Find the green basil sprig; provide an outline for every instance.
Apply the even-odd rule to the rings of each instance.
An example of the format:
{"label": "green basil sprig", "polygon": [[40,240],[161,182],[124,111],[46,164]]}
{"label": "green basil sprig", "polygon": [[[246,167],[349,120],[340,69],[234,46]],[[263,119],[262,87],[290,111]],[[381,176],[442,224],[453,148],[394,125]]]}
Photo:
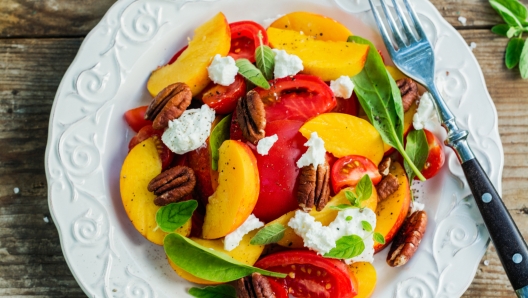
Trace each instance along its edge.
{"label": "green basil sprig", "polygon": [[286,229],[282,224],[278,223],[274,223],[259,230],[255,236],[251,239],[250,244],[253,245],[265,245],[277,242],[283,238],[285,233]]}
{"label": "green basil sprig", "polygon": [[[407,136],[407,142],[405,150],[408,155],[418,169],[423,169],[428,156],[429,151],[429,147],[425,133],[423,130],[415,130],[410,132]],[[404,167],[410,182],[414,179],[415,175],[414,171],[410,168],[408,163],[404,160]]]}
{"label": "green basil sprig", "polygon": [[223,285],[212,286],[208,286],[203,288],[199,288],[195,287],[189,289],[188,293],[194,297],[201,298],[237,298],[236,291],[234,287],[230,285],[223,284]]}
{"label": "green basil sprig", "polygon": [[220,147],[224,141],[229,139],[230,135],[231,115],[228,115],[221,120],[214,128],[211,133],[209,142],[210,144],[211,161],[213,170],[218,170],[219,150]]}
{"label": "green basil sprig", "polygon": [[350,202],[350,205],[345,204],[341,204],[336,206],[330,206],[329,209],[339,210],[343,210],[351,208],[362,208],[362,202],[367,201],[371,196],[373,191],[373,187],[372,182],[369,176],[366,173],[360,180],[356,186],[354,190],[345,190],[345,195],[346,199]]}
{"label": "green basil sprig", "polygon": [[361,254],[365,249],[365,245],[363,239],[357,235],[347,235],[349,236],[344,236],[339,239],[336,243],[336,247],[334,248],[324,255],[324,257],[342,259],[349,259],[357,256]]}
{"label": "green basil sprig", "polygon": [[238,73],[255,85],[261,87],[265,89],[270,89],[270,85],[260,70],[247,59],[241,58],[236,61],[236,66],[239,68]]}
{"label": "green basil sprig", "polygon": [[361,221],[362,227],[366,232],[371,232],[373,229],[371,224],[367,221],[363,221],[365,220]]}
{"label": "green basil sprig", "polygon": [[403,141],[403,110],[401,94],[395,82],[386,69],[382,59],[375,47],[371,42],[358,36],[350,36],[347,42],[352,42],[369,45],[369,50],[365,65],[362,71],[358,74],[351,78],[355,86],[355,91],[361,105],[365,111],[370,121],[380,134],[384,142],[397,149],[418,177],[424,182],[425,179],[404,150]]}
{"label": "green basil sprig", "polygon": [[285,274],[273,272],[250,266],[238,261],[223,253],[212,250],[199,244],[188,238],[175,233],[170,233],[164,239],[164,248],[165,252],[171,261],[184,270],[195,276],[206,280],[218,282],[226,282],[233,281],[251,274],[257,272],[263,275],[282,278],[286,276]]}
{"label": "green basil sprig", "polygon": [[384,236],[380,233],[379,232],[375,232],[373,235],[373,239],[374,237],[375,242],[377,242],[381,244],[385,244],[385,240]]}
{"label": "green basil sprig", "polygon": [[274,77],[275,54],[269,46],[263,45],[262,39],[263,37],[261,32],[259,31],[258,35],[260,44],[260,46],[256,48],[255,53],[256,64],[258,68],[264,76],[268,81],[273,79]]}
{"label": "green basil sprig", "polygon": [[172,203],[162,207],[157,211],[155,219],[158,226],[163,232],[171,233],[185,224],[191,217],[198,204],[196,200],[183,201],[185,202]]}

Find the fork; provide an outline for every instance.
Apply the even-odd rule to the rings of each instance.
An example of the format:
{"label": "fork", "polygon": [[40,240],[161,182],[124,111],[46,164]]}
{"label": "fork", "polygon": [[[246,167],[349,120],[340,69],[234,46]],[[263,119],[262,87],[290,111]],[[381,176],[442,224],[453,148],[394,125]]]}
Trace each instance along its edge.
{"label": "fork", "polygon": [[[382,9],[391,34],[389,34],[381,17],[372,0],[368,0],[383,40],[394,63],[402,72],[426,87],[432,96],[440,120],[447,133],[446,145],[450,147],[456,152],[471,190],[507,275],[518,297],[528,297],[528,247],[511,217],[502,200],[471,150],[467,142],[468,132],[458,128],[455,117],[449,109],[435,85],[434,78],[434,52],[426,36],[415,11],[407,0],[403,0],[409,17],[405,16],[402,9],[396,0],[392,0],[399,27],[384,0],[380,0]],[[408,17],[413,26],[407,21]]]}

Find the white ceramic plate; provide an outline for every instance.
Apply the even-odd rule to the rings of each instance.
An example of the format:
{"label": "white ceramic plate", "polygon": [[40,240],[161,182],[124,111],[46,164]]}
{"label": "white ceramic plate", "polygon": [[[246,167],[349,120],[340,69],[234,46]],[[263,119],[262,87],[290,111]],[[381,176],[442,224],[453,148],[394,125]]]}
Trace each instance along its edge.
{"label": "white ceramic plate", "polygon": [[[50,211],[58,228],[65,259],[82,288],[89,297],[187,297],[186,291],[191,285],[178,277],[168,265],[162,248],[148,242],[133,227],[123,209],[119,192],[119,173],[131,133],[123,120],[123,113],[130,108],[146,104],[150,99],[145,86],[151,70],[166,63],[175,52],[181,48],[197,26],[220,11],[224,12],[230,22],[246,19],[262,22],[277,15],[300,10],[316,12],[337,19],[357,34],[373,40],[379,49],[383,47],[365,0],[322,0],[294,1],[272,0],[263,1],[235,0],[206,1],[119,0],[84,40],[78,54],[63,78],[55,98],[50,121],[46,160]],[[448,148],[446,163],[439,175],[422,185],[414,186],[419,201],[424,202],[430,218],[426,234],[418,251],[409,264],[399,270],[385,265],[387,249],[375,257],[378,281],[374,297],[458,297],[468,288],[489,242],[489,237],[454,153]],[[487,90],[478,63],[462,38],[441,16],[430,2],[423,0],[414,0],[414,4],[435,50],[437,65],[437,82],[462,128],[470,131],[469,143],[500,194],[503,154],[497,126],[497,114]],[[443,136],[442,128],[431,127],[439,137]]]}

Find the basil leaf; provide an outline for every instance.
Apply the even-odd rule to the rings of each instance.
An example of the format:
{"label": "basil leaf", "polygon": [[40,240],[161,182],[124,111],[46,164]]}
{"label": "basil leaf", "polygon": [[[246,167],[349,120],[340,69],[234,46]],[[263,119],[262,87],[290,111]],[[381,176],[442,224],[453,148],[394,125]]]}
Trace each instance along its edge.
{"label": "basil leaf", "polygon": [[347,42],[354,42],[369,45],[369,50],[365,65],[362,71],[358,74],[351,78],[355,86],[355,91],[362,107],[366,113],[370,121],[380,134],[384,142],[398,150],[405,160],[407,160],[418,177],[423,181],[425,178],[415,166],[405,152],[403,145],[403,111],[401,94],[394,80],[388,73],[379,53],[371,42],[358,36],[350,36]]}
{"label": "basil leaf", "polygon": [[524,44],[524,40],[521,38],[513,38],[511,39],[510,39],[506,48],[505,61],[506,66],[509,70],[510,69],[514,68],[519,62]]}
{"label": "basil leaf", "polygon": [[239,74],[257,86],[261,87],[265,89],[270,89],[270,85],[260,70],[255,66],[247,59],[241,58],[236,61],[236,65],[239,70]]}
{"label": "basil leaf", "polygon": [[259,230],[255,236],[251,239],[250,244],[253,245],[264,245],[268,244],[275,243],[282,239],[286,230],[286,229],[282,224],[278,223],[274,223]]}
{"label": "basil leaf", "polygon": [[189,289],[189,294],[194,297],[201,298],[237,298],[236,291],[233,286],[224,284],[225,285],[212,286],[208,286],[204,288],[200,288],[194,287]]}
{"label": "basil leaf", "polygon": [[380,233],[378,232],[374,232],[373,237],[376,242],[381,244],[385,244],[385,240],[384,236]]}
{"label": "basil leaf", "polygon": [[522,78],[524,79],[528,78],[528,38],[527,40],[524,44],[521,54],[519,63],[519,67]]}
{"label": "basil leaf", "polygon": [[372,181],[371,180],[368,174],[365,174],[360,180],[356,186],[355,191],[358,198],[360,202],[363,201],[367,200],[371,197],[373,189]]}
{"label": "basil leaf", "polygon": [[337,210],[339,211],[353,208],[357,208],[356,206],[345,204],[339,204],[341,205],[333,206],[329,206],[329,208],[333,210]]}
{"label": "basil leaf", "polygon": [[367,232],[371,232],[373,229],[371,224],[367,221],[361,221],[362,228]]}
{"label": "basil leaf", "polygon": [[256,64],[258,68],[264,76],[268,81],[273,79],[274,77],[275,54],[269,46],[264,45],[260,45],[255,51]]}
{"label": "basil leaf", "polygon": [[350,221],[354,218],[352,216],[348,216],[344,219],[347,221]]}
{"label": "basil leaf", "polygon": [[191,200],[177,203],[172,203],[162,207],[157,211],[155,219],[157,224],[162,231],[169,233],[171,233],[185,224],[191,217],[198,204],[196,200]]}
{"label": "basil leaf", "polygon": [[182,269],[195,276],[209,281],[222,282],[226,282],[233,281],[251,274],[257,272],[263,275],[282,278],[286,276],[285,274],[273,272],[247,265],[232,258],[224,253],[215,251],[209,248],[203,246],[187,238],[175,233],[171,233],[164,237],[164,249],[169,259]]}
{"label": "basil leaf", "polygon": [[353,203],[357,198],[356,194],[353,191],[349,190],[345,190],[345,196],[347,200],[351,203]]}
{"label": "basil leaf", "polygon": [[[418,169],[423,169],[429,153],[429,147],[425,133],[423,130],[415,130],[408,133],[407,142],[405,150],[408,155]],[[411,183],[415,176],[415,172],[411,169],[406,161],[404,161],[404,168],[407,174],[408,178]]]}
{"label": "basil leaf", "polygon": [[350,235],[348,236],[344,236],[337,241],[336,242],[336,247],[334,248],[324,255],[324,257],[334,258],[341,259],[349,259],[355,257],[359,255],[364,251],[365,247],[364,242],[362,238],[356,235]]}
{"label": "basil leaf", "polygon": [[221,120],[214,128],[211,133],[210,138],[210,148],[212,168],[214,171],[218,170],[219,150],[220,147],[224,141],[229,139],[230,135],[231,115],[228,115]]}
{"label": "basil leaf", "polygon": [[507,33],[510,27],[509,25],[505,24],[500,24],[493,26],[491,30],[494,33],[502,36],[507,37]]}
{"label": "basil leaf", "polygon": [[489,0],[490,4],[502,17],[508,24],[512,26],[517,25],[522,28],[522,23],[526,20],[528,13],[526,7],[521,3],[516,0]]}
{"label": "basil leaf", "polygon": [[517,27],[510,27],[506,33],[506,36],[509,38],[511,38],[518,35],[522,30],[521,28]]}

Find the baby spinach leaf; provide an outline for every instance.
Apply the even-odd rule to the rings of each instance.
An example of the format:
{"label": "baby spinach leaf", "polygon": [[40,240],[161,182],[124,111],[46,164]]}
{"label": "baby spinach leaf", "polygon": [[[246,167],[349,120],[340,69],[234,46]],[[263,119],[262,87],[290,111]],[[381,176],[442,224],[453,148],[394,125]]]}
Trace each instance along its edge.
{"label": "baby spinach leaf", "polygon": [[372,225],[367,221],[361,221],[362,228],[367,232],[371,232],[373,229],[372,230]]}
{"label": "baby spinach leaf", "polygon": [[193,287],[189,289],[189,294],[194,297],[201,298],[237,298],[236,291],[234,287],[230,285],[224,284],[223,285],[209,286],[202,288]]}
{"label": "baby spinach leaf", "polygon": [[275,54],[269,46],[263,45],[262,39],[263,37],[261,32],[259,31],[258,35],[260,44],[259,47],[256,48],[255,53],[256,64],[265,77],[268,81],[273,79],[274,77]]}
{"label": "baby spinach leaf", "polygon": [[286,230],[286,229],[282,224],[278,223],[274,223],[259,230],[255,236],[251,239],[250,244],[253,245],[264,245],[268,244],[275,243],[282,239]]}
{"label": "baby spinach leaf", "polygon": [[169,233],[171,233],[185,224],[191,217],[198,204],[196,200],[183,201],[185,202],[172,203],[162,207],[157,211],[155,219],[157,224],[162,231]]}
{"label": "baby spinach leaf", "polygon": [[359,255],[364,251],[365,247],[364,242],[362,238],[356,235],[347,235],[349,236],[344,236],[339,239],[336,243],[336,247],[334,248],[324,255],[324,257],[342,259],[349,259],[355,257]]}
{"label": "baby spinach leaf", "polygon": [[232,115],[228,115],[221,120],[214,128],[211,133],[210,138],[210,148],[212,168],[214,171],[218,170],[219,150],[220,147],[224,141],[230,139],[230,131],[231,119]]}
{"label": "baby spinach leaf", "polygon": [[[405,150],[408,155],[418,169],[423,169],[428,156],[429,151],[429,147],[425,133],[423,130],[415,130],[408,133],[407,142]],[[411,183],[415,176],[414,172],[408,165],[407,161],[404,161],[404,168],[407,174],[408,178]]]}
{"label": "baby spinach leaf", "polygon": [[505,61],[505,63],[508,69],[512,69],[513,68],[519,63],[522,51],[524,44],[524,40],[521,38],[513,38],[511,39],[510,39],[506,48]]}
{"label": "baby spinach leaf", "polygon": [[239,70],[239,74],[257,86],[261,87],[265,89],[270,89],[270,86],[268,82],[261,71],[247,59],[241,58],[236,61],[236,65]]}
{"label": "baby spinach leaf", "polygon": [[526,79],[527,77],[528,79],[528,39],[524,44],[521,54],[519,63],[519,67],[522,78]]}
{"label": "baby spinach leaf", "polygon": [[381,244],[385,244],[385,240],[384,236],[380,233],[378,232],[374,232],[373,237],[376,242]]}
{"label": "baby spinach leaf", "polygon": [[367,115],[369,120],[380,134],[384,142],[398,150],[403,157],[410,165],[413,170],[422,181],[426,179],[423,176],[413,163],[405,152],[403,145],[403,109],[402,105],[401,94],[393,78],[389,75],[379,54],[373,44],[369,41],[358,36],[350,36],[347,42],[352,42],[369,45],[369,50],[364,68],[360,73],[351,78],[355,86],[355,91],[361,105]]}
{"label": "baby spinach leaf", "polygon": [[263,275],[282,278],[286,276],[285,274],[273,272],[250,266],[236,260],[225,254],[203,246],[190,239],[175,233],[171,233],[166,236],[164,240],[164,249],[169,259],[182,269],[195,276],[206,280],[218,282],[226,282],[233,281],[251,274],[257,272]]}
{"label": "baby spinach leaf", "polygon": [[509,25],[505,24],[500,24],[493,26],[491,30],[494,33],[502,36],[507,37],[507,33],[510,27]]}

